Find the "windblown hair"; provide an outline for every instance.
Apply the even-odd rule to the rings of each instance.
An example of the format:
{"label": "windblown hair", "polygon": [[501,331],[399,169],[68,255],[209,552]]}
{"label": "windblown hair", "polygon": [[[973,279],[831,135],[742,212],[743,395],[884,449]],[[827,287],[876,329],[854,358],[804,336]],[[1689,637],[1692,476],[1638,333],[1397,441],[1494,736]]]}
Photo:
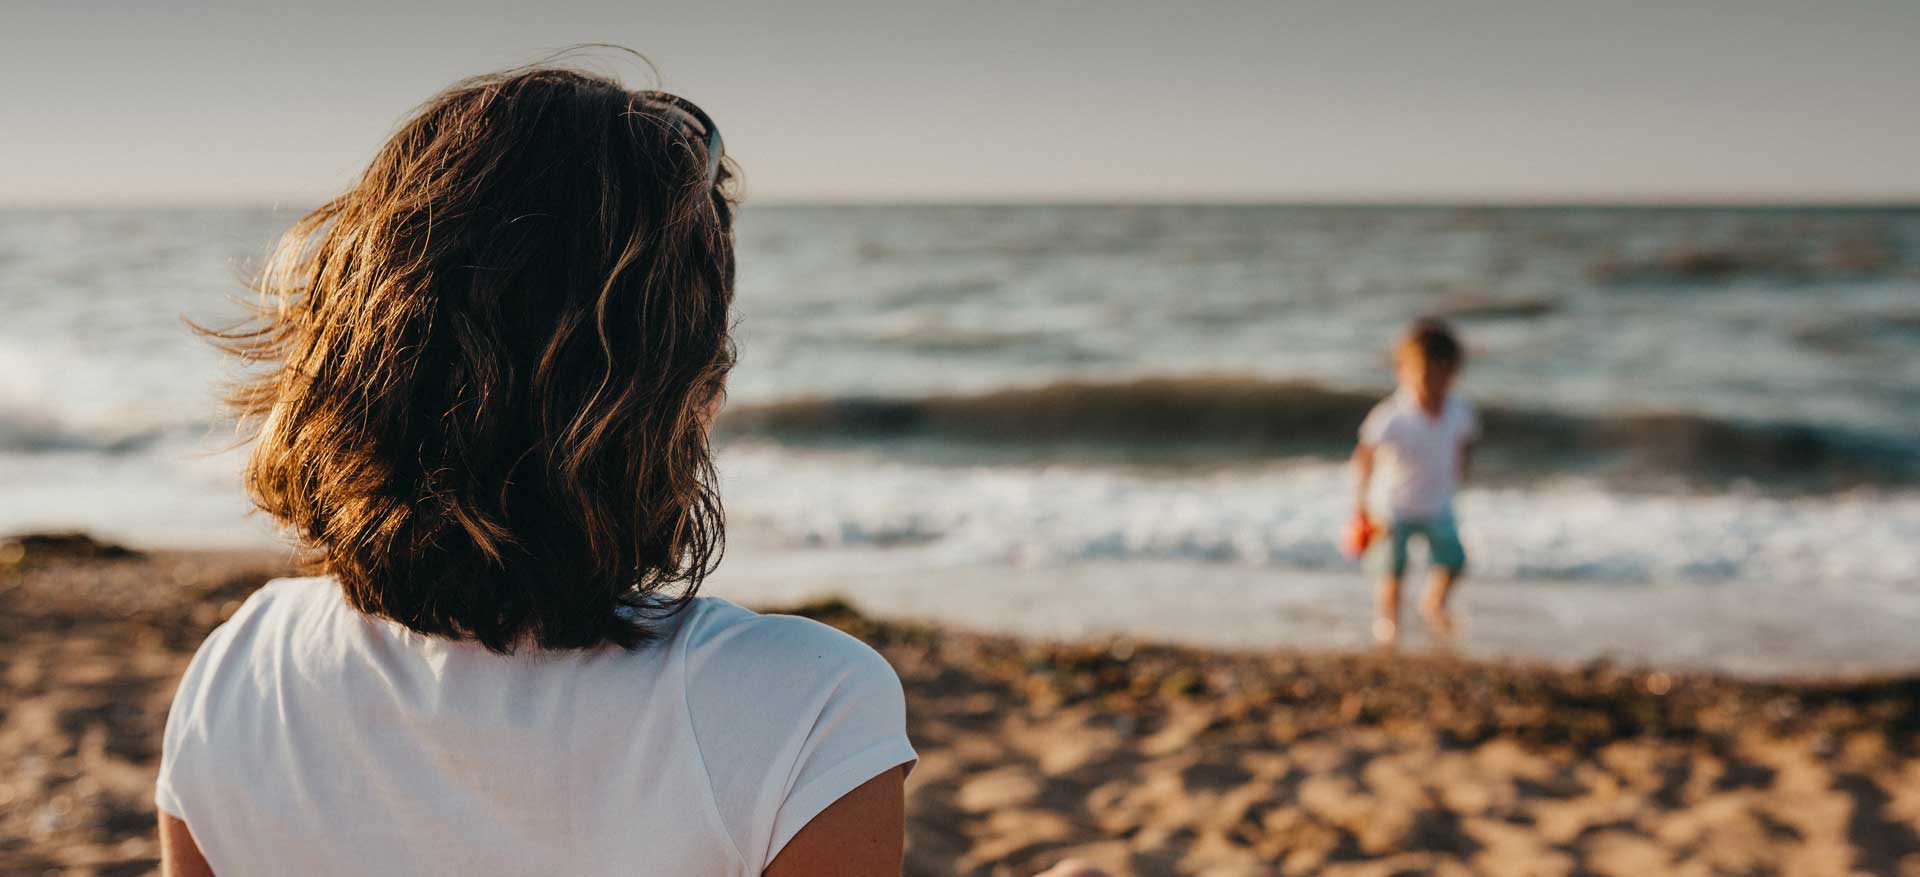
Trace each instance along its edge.
{"label": "windblown hair", "polygon": [[1428,364],[1457,368],[1464,364],[1465,350],[1448,324],[1434,317],[1416,321],[1405,333],[1396,347],[1396,357],[1416,357]]}
{"label": "windblown hair", "polygon": [[718,560],[725,540],[706,427],[734,358],[728,322],[734,276],[731,165],[710,181],[702,133],[649,97],[598,75],[535,66],[464,80],[427,102],[389,139],[350,190],[297,221],[266,265],[258,321],[211,335],[228,351],[265,369],[229,397],[256,440],[244,479],[255,503],[296,535],[313,566],[336,577],[351,606],[422,633],[478,642],[501,653],[529,644],[552,649],[635,646],[655,636],[658,621],[686,604]]}

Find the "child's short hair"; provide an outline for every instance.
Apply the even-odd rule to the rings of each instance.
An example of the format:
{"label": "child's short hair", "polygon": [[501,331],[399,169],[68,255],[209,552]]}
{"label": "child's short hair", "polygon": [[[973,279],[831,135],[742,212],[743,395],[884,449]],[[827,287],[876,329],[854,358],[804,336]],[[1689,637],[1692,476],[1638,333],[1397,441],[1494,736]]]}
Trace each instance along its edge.
{"label": "child's short hair", "polygon": [[1426,364],[1459,367],[1465,362],[1465,350],[1451,329],[1444,321],[1434,318],[1420,319],[1411,325],[1396,346],[1395,351],[1396,357],[1416,357]]}
{"label": "child's short hair", "polygon": [[718,558],[724,534],[704,421],[734,359],[728,324],[734,277],[730,163],[721,161],[713,123],[684,100],[569,69],[536,66],[468,79],[430,99],[390,138],[351,188],[298,221],[280,244],[261,282],[267,303],[257,326],[213,334],[229,350],[268,369],[233,393],[232,405],[258,432],[244,480],[256,504],[296,535],[312,562],[338,580],[352,606],[426,634],[475,640],[498,652],[529,643],[554,649],[639,644],[654,635],[650,622],[686,603]]}

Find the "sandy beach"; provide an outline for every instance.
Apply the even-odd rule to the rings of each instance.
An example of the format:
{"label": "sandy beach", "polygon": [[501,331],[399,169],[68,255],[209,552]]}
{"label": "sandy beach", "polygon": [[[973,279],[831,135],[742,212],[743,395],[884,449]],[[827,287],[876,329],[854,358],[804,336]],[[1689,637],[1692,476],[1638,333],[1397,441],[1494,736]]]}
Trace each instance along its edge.
{"label": "sandy beach", "polygon": [[[1124,874],[1844,875],[1920,873],[1920,759],[1915,756],[1920,678],[1760,682],[1592,665],[1574,669],[1429,656],[1209,651],[1112,639],[1047,643],[871,618],[842,603],[787,607],[839,626],[875,645],[898,669],[908,690],[910,731],[923,759],[909,781],[909,875],[1027,875],[1072,855]],[[82,539],[34,537],[10,542],[0,554],[0,762],[0,874],[146,874],[156,869],[151,788],[170,691],[199,640],[257,584],[285,569],[285,559],[257,552],[135,552]]]}

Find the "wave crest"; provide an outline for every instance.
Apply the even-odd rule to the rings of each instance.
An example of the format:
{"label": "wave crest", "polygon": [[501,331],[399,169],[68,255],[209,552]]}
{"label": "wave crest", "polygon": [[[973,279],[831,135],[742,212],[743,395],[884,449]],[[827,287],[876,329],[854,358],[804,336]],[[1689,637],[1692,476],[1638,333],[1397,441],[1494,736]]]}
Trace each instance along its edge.
{"label": "wave crest", "polygon": [[[1096,462],[1225,462],[1246,457],[1337,456],[1350,450],[1359,423],[1378,399],[1375,395],[1311,384],[1226,376],[1160,377],[1109,383],[1070,381],[970,395],[803,398],[731,408],[720,424],[722,436],[755,437],[794,444],[899,442],[1048,458],[1069,454]],[[1476,452],[1476,473],[1502,478],[1562,471],[1617,479],[1675,481],[1698,485],[1748,480],[1774,489],[1822,490],[1869,484],[1920,483],[1920,444],[1911,439],[1797,423],[1732,420],[1688,413],[1586,414],[1491,404],[1480,408],[1486,436]]]}

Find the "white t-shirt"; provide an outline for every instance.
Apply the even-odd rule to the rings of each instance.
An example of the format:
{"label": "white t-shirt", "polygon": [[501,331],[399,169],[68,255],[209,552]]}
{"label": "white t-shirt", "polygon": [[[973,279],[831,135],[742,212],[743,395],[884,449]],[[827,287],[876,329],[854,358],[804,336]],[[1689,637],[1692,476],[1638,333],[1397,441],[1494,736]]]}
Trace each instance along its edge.
{"label": "white t-shirt", "polygon": [[1376,465],[1386,488],[1389,508],[1394,519],[1427,519],[1449,512],[1458,486],[1462,448],[1479,434],[1478,418],[1470,404],[1456,395],[1449,395],[1438,418],[1429,415],[1411,394],[1401,390],[1374,406],[1360,428],[1360,441],[1375,448]]}
{"label": "white t-shirt", "polygon": [[475,644],[425,636],[351,609],[331,578],[281,579],[262,587],[201,646],[180,684],[166,727],[156,798],[159,808],[185,821],[216,874],[725,875],[755,877],[818,812],[867,780],[916,758],[906,736],[902,688],[888,662],[860,641],[810,619],[753,613],[719,599],[700,598],[662,625],[662,638],[642,648],[496,655]]}

